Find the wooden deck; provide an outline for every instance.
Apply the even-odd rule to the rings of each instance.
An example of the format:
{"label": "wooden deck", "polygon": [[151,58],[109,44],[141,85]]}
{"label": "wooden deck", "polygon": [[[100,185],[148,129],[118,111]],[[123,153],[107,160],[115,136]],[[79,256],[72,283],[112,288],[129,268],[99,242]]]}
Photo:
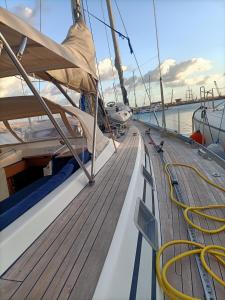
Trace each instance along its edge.
{"label": "wooden deck", "polygon": [[97,283],[119,218],[130,180],[135,162],[138,144],[138,136],[133,136],[132,132],[137,130],[131,128],[126,138],[120,146],[118,150],[97,175],[93,186],[87,186],[43,233],[27,250],[7,272],[0,278],[1,299],[14,299],[18,300],[23,299],[82,299],[87,300],[92,298]]}
{"label": "wooden deck", "polygon": [[[186,224],[183,215],[182,210],[172,203],[169,197],[169,190],[167,181],[159,155],[155,150],[153,145],[149,144],[149,137],[144,133],[148,126],[135,122],[136,125],[142,133],[146,144],[149,150],[153,165],[154,175],[155,173],[157,191],[159,204],[162,240],[162,244],[172,240],[183,239],[188,239]],[[168,162],[180,162],[194,165],[208,177],[213,181],[225,187],[225,170],[221,168],[218,164],[212,161],[202,158],[193,147],[176,138],[168,137],[160,137],[160,133],[155,130],[151,130],[151,135],[154,141],[158,144],[164,139],[164,153],[165,157]],[[210,204],[225,204],[225,193],[222,192],[208,185],[193,172],[184,168],[175,168],[176,175],[187,204],[189,203],[198,206]],[[199,298],[204,299],[202,286],[194,258],[190,257],[178,262],[170,268],[169,275],[169,280],[176,288],[185,293]],[[209,244],[225,245],[225,232],[215,235],[203,234],[196,230],[199,243]],[[187,246],[177,246],[166,251],[163,257],[163,263],[175,255],[187,250]],[[214,272],[220,276],[225,282],[225,269],[219,266],[215,260],[210,259],[209,264]],[[214,280],[214,284],[216,295],[218,300],[225,300],[225,289]],[[195,223],[206,228],[214,228],[219,225],[194,216]],[[207,211],[213,214],[225,218],[225,211]],[[213,177],[213,172],[220,173],[221,177]]]}

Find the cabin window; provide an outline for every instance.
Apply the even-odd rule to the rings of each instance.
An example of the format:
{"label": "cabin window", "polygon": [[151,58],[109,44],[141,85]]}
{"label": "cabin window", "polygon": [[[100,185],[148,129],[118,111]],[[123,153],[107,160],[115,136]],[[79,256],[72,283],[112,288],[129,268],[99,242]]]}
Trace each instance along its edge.
{"label": "cabin window", "polygon": [[0,145],[2,145],[14,143],[18,143],[18,141],[12,134],[5,126],[3,123],[3,122],[0,121]]}

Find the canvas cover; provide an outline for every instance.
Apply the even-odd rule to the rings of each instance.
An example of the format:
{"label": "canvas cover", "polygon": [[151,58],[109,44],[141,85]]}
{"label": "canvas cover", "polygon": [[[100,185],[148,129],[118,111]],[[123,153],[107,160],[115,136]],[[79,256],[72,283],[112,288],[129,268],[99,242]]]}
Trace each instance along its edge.
{"label": "canvas cover", "polygon": [[[96,93],[96,76],[95,55],[95,51],[93,42],[91,34],[82,19],[70,28],[66,38],[62,44],[65,48],[76,56],[78,52],[81,57],[79,58],[84,61],[95,76],[92,76],[81,68],[69,68],[58,70],[50,71],[46,72],[52,77],[62,84],[66,86],[79,92]],[[49,80],[48,76],[44,72],[40,73],[36,73],[39,77],[45,80]]]}
{"label": "canvas cover", "polygon": [[[96,81],[97,79],[95,67],[95,51],[91,34],[85,24],[81,21],[70,28],[68,35],[62,45],[58,44],[46,36],[41,33],[18,17],[0,7],[0,31],[3,35],[16,54],[18,52],[21,41],[25,35],[28,39],[27,46],[23,56],[21,62],[26,71],[31,74],[34,73],[45,80],[49,80],[48,76],[46,76],[46,71],[60,83],[71,88],[79,92],[84,91],[88,93],[96,93]],[[19,74],[16,68],[3,48],[2,54],[0,56],[0,78],[17,75]]]}
{"label": "canvas cover", "polygon": [[[8,97],[0,99],[0,121],[6,121],[44,115],[46,114],[40,103],[38,101],[34,96],[21,96],[17,97]],[[84,134],[87,140],[87,147],[90,153],[92,153],[93,134],[94,122],[94,118],[90,115],[84,112],[77,108],[68,106],[62,106],[51,101],[45,98],[43,98],[53,114],[63,113],[67,113],[77,118],[79,121],[84,132]],[[96,135],[96,155],[98,156],[106,146],[108,142],[108,138],[104,136],[100,129],[97,126]]]}

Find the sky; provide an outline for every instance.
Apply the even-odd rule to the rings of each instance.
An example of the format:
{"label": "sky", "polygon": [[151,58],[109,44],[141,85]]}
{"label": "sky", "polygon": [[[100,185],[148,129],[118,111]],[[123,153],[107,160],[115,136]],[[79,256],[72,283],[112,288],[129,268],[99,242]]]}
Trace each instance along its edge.
{"label": "sky", "polygon": [[[191,89],[194,97],[199,97],[199,87],[204,85],[207,91],[214,88],[214,79],[225,95],[225,0],[155,0],[159,40],[161,68],[166,103],[171,100],[172,90],[174,98],[180,98],[185,99],[187,90]],[[137,105],[146,105],[150,102],[146,95],[145,88],[149,91],[153,102],[160,100],[158,65],[153,6],[152,0],[111,0],[112,4],[116,29],[126,35],[126,30],[129,37],[141,70],[140,75],[134,57],[130,53],[127,41],[118,37],[126,86],[130,103],[134,106],[134,85],[136,94]],[[0,0],[0,5],[21,17],[38,29],[59,43],[63,41],[72,22],[71,5],[70,0]],[[121,93],[119,87],[117,74],[111,65],[114,61],[114,53],[110,30],[92,17],[88,17],[87,12],[85,16],[87,25],[91,28],[93,34],[102,87],[105,101],[121,100]],[[84,8],[109,24],[105,0],[83,0]],[[6,84],[0,81],[0,94],[7,94],[11,86],[16,84],[16,79],[10,78]],[[42,91],[50,95],[55,93],[48,86],[44,86]],[[107,38],[110,43],[108,47]]]}

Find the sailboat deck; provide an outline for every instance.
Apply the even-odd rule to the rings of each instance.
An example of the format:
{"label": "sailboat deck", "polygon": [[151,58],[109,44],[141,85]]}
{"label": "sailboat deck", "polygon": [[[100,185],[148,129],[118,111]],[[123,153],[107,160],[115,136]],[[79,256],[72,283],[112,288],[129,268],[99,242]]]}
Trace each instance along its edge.
{"label": "sailboat deck", "polygon": [[[145,135],[145,131],[148,127],[137,122],[136,124],[142,133],[149,151],[152,161],[159,204],[159,209],[161,228],[162,244],[172,240],[184,239],[188,239],[186,223],[183,216],[182,209],[177,207],[169,198],[169,189],[168,184],[159,155],[155,150],[153,145],[149,143],[149,137]],[[176,138],[171,137],[161,137],[158,131],[151,129],[151,136],[157,145],[164,139],[164,153],[165,157],[168,162],[180,162],[193,165],[209,178],[220,185],[225,186],[225,170],[212,160],[205,159],[198,154],[198,150],[192,146]],[[200,206],[211,204],[225,204],[225,193],[207,184],[192,171],[181,167],[174,169],[174,170],[186,203],[191,205]],[[169,280],[175,288],[189,295],[192,295],[200,299],[204,299],[204,295],[195,260],[192,256],[177,262],[169,269]],[[196,231],[199,243],[208,244],[225,245],[225,232],[213,235],[200,233]],[[163,264],[170,258],[180,253],[188,250],[186,246],[176,246],[166,250],[163,259]],[[210,222],[195,216],[193,221],[197,224],[205,228],[209,229],[220,227],[222,223]],[[209,264],[212,270],[225,281],[225,269],[221,266],[219,266],[216,260],[210,259]],[[214,287],[216,292],[217,300],[225,300],[225,288],[215,281],[213,281]],[[215,211],[210,210],[209,212],[214,215],[225,218],[225,210]],[[221,177],[214,177],[212,173],[219,173]]]}
{"label": "sailboat deck", "polygon": [[138,142],[139,137],[132,134],[136,129],[131,128],[127,136],[118,148],[118,152],[114,154],[104,167],[97,175],[93,186],[87,186],[27,250],[7,272],[0,278],[1,299],[91,299],[95,290],[120,214],[127,191],[134,166],[137,152]]}

